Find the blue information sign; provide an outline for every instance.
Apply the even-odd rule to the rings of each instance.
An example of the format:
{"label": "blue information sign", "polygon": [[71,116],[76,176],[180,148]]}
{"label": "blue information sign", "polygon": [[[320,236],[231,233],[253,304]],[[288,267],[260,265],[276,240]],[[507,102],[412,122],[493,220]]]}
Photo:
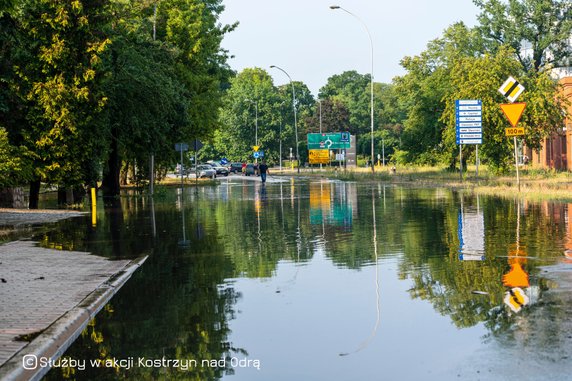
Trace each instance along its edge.
{"label": "blue information sign", "polygon": [[456,100],[456,144],[482,144],[482,100]]}

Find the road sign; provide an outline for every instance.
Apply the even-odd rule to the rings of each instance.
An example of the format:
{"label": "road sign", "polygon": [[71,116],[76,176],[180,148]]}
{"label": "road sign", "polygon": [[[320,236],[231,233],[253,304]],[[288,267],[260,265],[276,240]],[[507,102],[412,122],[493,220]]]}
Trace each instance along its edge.
{"label": "road sign", "polygon": [[[343,132],[345,133],[336,132],[338,133],[311,133],[307,135],[308,141],[308,149],[350,149],[350,144],[349,133]],[[346,141],[341,139],[343,138],[348,140]]]}
{"label": "road sign", "polygon": [[256,159],[265,157],[264,156],[264,151],[257,151],[253,153],[253,157]]}
{"label": "road sign", "polygon": [[256,145],[252,147],[254,152],[257,152],[259,149],[261,147]]}
{"label": "road sign", "polygon": [[179,143],[175,143],[175,150],[178,152],[184,152],[188,151],[189,147],[190,146],[186,143],[181,142]]}
{"label": "road sign", "polygon": [[224,165],[228,164],[228,159],[226,158],[222,158],[220,161],[221,164]]}
{"label": "road sign", "polygon": [[526,108],[526,103],[513,103],[511,104],[500,104],[500,106],[505,115],[508,119],[511,125],[514,127],[518,124],[525,108]]}
{"label": "road sign", "polygon": [[522,127],[514,127],[510,128],[506,128],[505,131],[505,135],[510,137],[511,136],[518,136],[525,135],[525,129]]}
{"label": "road sign", "polygon": [[456,100],[455,104],[456,108],[456,144],[482,144],[482,100]]}
{"label": "road sign", "polygon": [[505,294],[504,302],[513,312],[517,313],[521,310],[523,306],[527,305],[530,302],[528,297],[521,288],[516,287],[511,289]]}
{"label": "road sign", "polygon": [[498,90],[502,94],[512,103],[514,102],[525,89],[521,84],[512,77],[509,77]]}
{"label": "road sign", "polygon": [[309,163],[312,164],[328,164],[330,160],[329,159],[329,150],[327,149],[312,149],[310,150],[309,151]]}

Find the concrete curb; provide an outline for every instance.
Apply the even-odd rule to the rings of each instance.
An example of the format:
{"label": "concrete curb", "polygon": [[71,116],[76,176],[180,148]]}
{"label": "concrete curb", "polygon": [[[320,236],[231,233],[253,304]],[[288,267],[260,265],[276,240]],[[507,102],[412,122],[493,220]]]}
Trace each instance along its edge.
{"label": "concrete curb", "polygon": [[40,380],[51,368],[36,366],[32,369],[24,369],[24,359],[27,355],[37,358],[49,358],[56,361],[69,347],[81,333],[91,320],[109,301],[141,265],[149,258],[147,256],[130,261],[126,266],[91,293],[72,309],[60,317],[37,337],[19,351],[0,368],[0,381]]}

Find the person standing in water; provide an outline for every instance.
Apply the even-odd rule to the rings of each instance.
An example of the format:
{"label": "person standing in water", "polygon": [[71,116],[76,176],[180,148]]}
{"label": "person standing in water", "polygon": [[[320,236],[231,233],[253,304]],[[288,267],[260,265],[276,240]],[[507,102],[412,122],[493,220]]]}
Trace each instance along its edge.
{"label": "person standing in water", "polygon": [[262,161],[262,162],[259,166],[259,171],[262,182],[263,183],[267,182],[266,181],[267,174],[269,173],[268,167],[266,163],[266,161]]}

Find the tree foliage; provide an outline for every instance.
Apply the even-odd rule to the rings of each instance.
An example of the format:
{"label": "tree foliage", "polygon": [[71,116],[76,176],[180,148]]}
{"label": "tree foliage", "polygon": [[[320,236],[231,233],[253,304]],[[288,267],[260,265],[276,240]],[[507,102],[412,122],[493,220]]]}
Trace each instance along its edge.
{"label": "tree foliage", "polygon": [[572,3],[568,0],[510,0],[506,2],[498,0],[474,0],[475,4],[482,10],[478,18],[479,24],[476,28],[482,35],[488,51],[494,52],[503,46],[510,46],[522,66],[527,72],[533,70],[537,72],[546,67],[563,66],[569,66],[572,48],[568,42],[572,33]]}

